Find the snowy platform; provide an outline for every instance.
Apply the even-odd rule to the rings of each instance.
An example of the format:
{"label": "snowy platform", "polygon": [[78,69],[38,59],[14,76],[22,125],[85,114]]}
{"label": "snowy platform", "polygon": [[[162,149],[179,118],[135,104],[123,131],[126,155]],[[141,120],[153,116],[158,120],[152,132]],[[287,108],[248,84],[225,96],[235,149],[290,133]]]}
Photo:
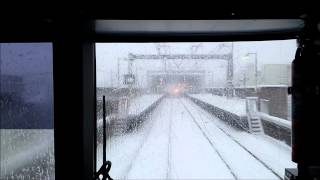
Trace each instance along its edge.
{"label": "snowy platform", "polygon": [[164,96],[161,94],[147,94],[145,95],[139,96],[130,101],[129,106],[128,113],[130,116],[134,115],[138,115],[144,112],[145,111],[152,105],[161,98]]}
{"label": "snowy platform", "polygon": [[[237,127],[241,129],[248,130],[248,125],[246,113],[246,106],[245,99],[235,98],[237,97],[230,98],[209,94],[192,94],[187,96],[195,103],[212,114],[213,114],[220,119],[225,121],[231,125]],[[287,120],[272,116],[265,113],[259,113],[259,114],[265,134],[271,137],[284,142],[289,145],[291,145],[291,122]]]}
{"label": "snowy platform", "polygon": [[198,105],[202,108],[224,121],[233,126],[247,131],[249,128],[249,126],[246,113],[246,106],[245,101],[244,99],[236,98],[228,98],[220,96],[209,94],[191,94],[186,96],[194,102],[194,103]]}
{"label": "snowy platform", "polygon": [[237,98],[236,97],[228,98],[223,96],[219,96],[210,94],[206,93],[208,94],[190,94],[189,96],[193,97],[202,101],[209,104],[214,105],[214,106],[227,111],[236,115],[241,116],[246,116],[246,104],[245,99]]}
{"label": "snowy platform", "polygon": [[[108,128],[110,136],[113,135],[118,135],[122,133],[124,133],[139,126],[143,123],[144,120],[160,102],[164,97],[164,95],[162,94],[148,94],[140,96],[139,96],[129,101],[128,113],[124,116],[120,116],[116,114],[112,114],[106,117],[106,120],[108,124]],[[102,141],[102,128],[103,120],[99,119],[97,123],[98,129],[98,142]]]}

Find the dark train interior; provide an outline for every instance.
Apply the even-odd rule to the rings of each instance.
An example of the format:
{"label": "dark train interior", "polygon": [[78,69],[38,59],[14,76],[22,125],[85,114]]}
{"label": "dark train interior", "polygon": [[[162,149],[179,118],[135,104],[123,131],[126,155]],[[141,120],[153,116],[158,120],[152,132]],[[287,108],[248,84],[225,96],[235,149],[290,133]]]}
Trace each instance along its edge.
{"label": "dark train interior", "polygon": [[[163,7],[157,3],[148,7],[136,5],[126,7],[110,4],[95,4],[91,2],[83,3],[78,2],[72,6],[61,4],[56,8],[48,4],[34,5],[30,4],[10,7],[2,6],[0,13],[0,92],[1,96],[0,141],[0,179],[88,179],[110,179],[108,172],[115,168],[113,163],[111,170],[104,153],[103,166],[97,165],[97,143],[98,119],[110,114],[114,111],[118,112],[127,106],[126,94],[134,92],[135,96],[142,94],[140,90],[127,88],[100,88],[96,87],[99,66],[96,62],[96,43],[169,43],[216,42],[285,40],[292,39],[296,40],[297,47],[291,66],[291,85],[284,90],[285,94],[291,95],[292,123],[288,133],[292,134],[285,142],[291,145],[291,161],[297,164],[296,168],[285,167],[282,174],[275,176],[280,179],[320,179],[320,148],[319,144],[320,130],[319,111],[320,95],[320,16],[319,9],[301,6],[280,5],[269,3],[265,6],[257,4],[244,3],[240,5],[226,4],[212,7],[196,3],[196,5],[190,4],[186,7],[169,5]],[[184,93],[199,94],[206,84],[203,80],[205,75],[202,71],[172,71],[163,75],[163,71],[151,70],[149,75],[150,89],[148,93],[154,94],[165,92],[172,96],[182,97]],[[47,136],[54,144],[46,154],[41,154],[46,158],[30,160],[35,164],[43,163],[27,170],[28,164],[22,163],[23,156],[15,156],[20,150],[11,147],[10,143],[18,143],[27,136],[31,139],[36,136],[20,135],[6,130],[15,130],[24,129],[51,130],[51,136],[40,130],[38,136]],[[27,152],[26,157],[32,154],[36,157],[40,156],[40,149],[45,146],[45,141],[37,141],[30,145],[26,139],[21,147]],[[27,59],[20,68],[18,60],[36,50],[39,51],[37,57],[46,61],[33,62],[33,58]],[[22,83],[32,84],[34,78],[49,85],[38,85],[34,89],[27,91],[20,97],[17,93],[31,88]],[[33,74],[31,78],[20,79],[20,76],[6,75],[7,70],[15,74],[39,72],[39,76]],[[13,66],[7,64],[6,58],[18,63]],[[127,85],[136,80],[133,76],[125,81]],[[221,92],[218,88],[207,91],[212,94]],[[102,104],[104,94],[107,94],[107,104]],[[34,109],[34,113],[23,113],[29,109]],[[228,95],[230,89],[226,88],[222,90]],[[18,107],[14,105],[22,102],[26,104]],[[190,98],[201,107],[201,102]],[[35,119],[31,122],[27,122],[23,119]],[[23,45],[30,44],[30,50]],[[184,162],[196,167],[192,162]],[[32,176],[33,172],[38,172],[37,176]],[[10,156],[16,158],[11,162]],[[39,48],[36,43],[43,44]],[[45,171],[38,167],[44,166]],[[114,109],[112,103],[118,106]],[[102,110],[106,105],[107,111]],[[18,52],[15,56],[12,52]],[[237,175],[232,175],[236,179]],[[163,82],[166,86],[162,87]]]}

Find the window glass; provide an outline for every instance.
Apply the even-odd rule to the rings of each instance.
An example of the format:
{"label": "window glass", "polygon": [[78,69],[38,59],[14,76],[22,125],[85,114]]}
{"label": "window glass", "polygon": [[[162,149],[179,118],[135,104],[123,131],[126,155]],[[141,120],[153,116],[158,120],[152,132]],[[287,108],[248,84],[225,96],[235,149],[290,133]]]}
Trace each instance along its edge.
{"label": "window glass", "polygon": [[55,178],[54,155],[53,104],[53,90],[52,43],[0,43],[0,113],[0,161],[0,179],[46,180]]}
{"label": "window glass", "polygon": [[97,79],[97,167],[101,167],[103,154],[102,147],[103,140],[102,136],[103,112],[102,101],[104,95],[106,100],[106,122],[107,139],[105,143],[107,147],[106,156],[113,164],[110,173],[111,177],[118,179],[280,179],[284,177],[285,168],[296,167],[295,163],[291,161],[291,115],[290,97],[287,93],[287,89],[291,84],[291,65],[296,49],[296,40],[291,40],[276,41],[175,43],[96,43]]}

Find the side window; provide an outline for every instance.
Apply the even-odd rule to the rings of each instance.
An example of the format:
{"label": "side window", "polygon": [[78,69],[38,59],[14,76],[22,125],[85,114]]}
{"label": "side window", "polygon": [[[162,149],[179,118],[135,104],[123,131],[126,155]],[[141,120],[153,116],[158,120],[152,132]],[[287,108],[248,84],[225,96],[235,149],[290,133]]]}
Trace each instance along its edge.
{"label": "side window", "polygon": [[41,180],[54,179],[55,166],[54,165],[54,133],[53,126],[54,122],[53,105],[53,77],[52,54],[52,43],[0,43],[0,129],[0,179],[28,179]]}

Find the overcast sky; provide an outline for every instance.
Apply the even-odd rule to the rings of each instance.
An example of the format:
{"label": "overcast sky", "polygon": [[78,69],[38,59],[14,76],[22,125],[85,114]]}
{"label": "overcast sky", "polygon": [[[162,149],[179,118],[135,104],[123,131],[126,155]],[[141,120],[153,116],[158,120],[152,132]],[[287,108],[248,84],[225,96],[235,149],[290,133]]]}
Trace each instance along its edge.
{"label": "overcast sky", "polygon": [[[225,54],[231,52],[232,42],[224,43],[209,43],[204,43],[99,43],[96,45],[97,71],[97,86],[99,87],[118,86],[118,60],[119,62],[119,73],[120,85],[122,84],[123,76],[124,74],[128,73],[128,64],[125,59],[127,58],[129,53],[140,54],[158,54],[157,46],[162,45],[161,52],[172,54]],[[254,55],[245,58],[246,53],[257,53],[258,61],[258,70],[260,70],[264,64],[290,64],[293,60],[296,49],[296,40],[283,40],[279,41],[262,41],[240,42],[233,42],[234,66],[234,75],[236,76],[249,63],[254,63]],[[204,70],[209,73],[214,72],[215,78],[214,76],[215,81],[225,81],[226,77],[226,62],[222,60],[196,61],[197,60],[189,61],[176,60],[174,61],[167,62],[167,68],[173,70],[185,71],[188,70]],[[156,60],[136,60],[133,64],[132,70],[138,77],[138,84],[144,86],[146,85],[146,72],[154,70],[163,70],[164,66],[163,62]]]}

